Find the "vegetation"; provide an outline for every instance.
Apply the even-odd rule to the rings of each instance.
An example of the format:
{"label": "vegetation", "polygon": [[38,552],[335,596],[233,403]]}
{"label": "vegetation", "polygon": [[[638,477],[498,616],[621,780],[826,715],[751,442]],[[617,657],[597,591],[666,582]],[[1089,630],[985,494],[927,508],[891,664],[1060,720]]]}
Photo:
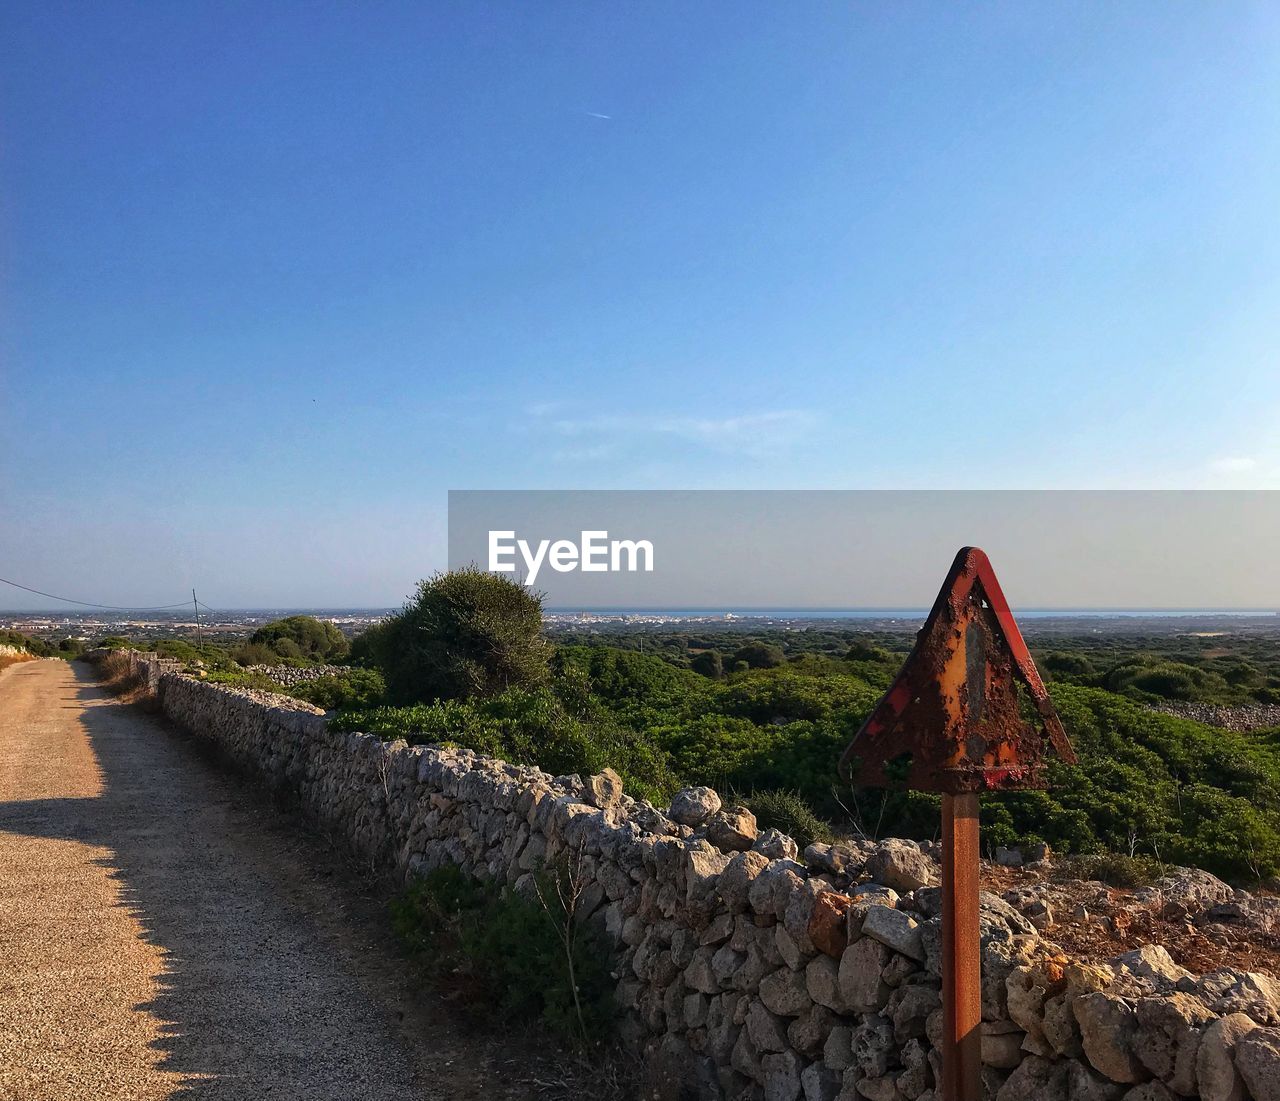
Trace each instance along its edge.
{"label": "vegetation", "polygon": [[[705,783],[753,809],[762,826],[780,828],[803,843],[837,834],[935,836],[939,800],[926,794],[852,787],[839,783],[834,764],[900,666],[911,637],[903,630],[854,630],[828,623],[805,629],[642,630],[602,637],[563,631],[553,646],[542,636],[540,598],[507,579],[469,570],[425,580],[401,612],[352,640],[349,670],[287,689],[241,666],[269,649],[273,664],[309,664],[309,657],[282,657],[278,649],[328,655],[320,641],[336,629],[303,616],[277,622],[234,656],[224,647],[173,640],[153,645],[215,680],[291,694],[338,713],[338,727],[419,743],[448,742],[559,774],[615,768],[630,794],[662,804],[682,785]],[[1280,634],[1270,627],[1232,634],[1044,634],[1032,637],[1033,651],[1080,759],[1079,765],[1049,764],[1049,790],[992,796],[983,800],[983,838],[988,848],[1045,840],[1058,851],[1099,859],[1097,877],[1117,880],[1170,862],[1196,865],[1238,882],[1254,881],[1280,872],[1280,728],[1241,734],[1155,712],[1150,705],[1173,701],[1248,706],[1280,700]]]}
{"label": "vegetation", "polygon": [[570,868],[537,872],[529,895],[470,878],[450,864],[416,881],[392,906],[395,929],[418,964],[430,975],[448,983],[452,992],[461,988],[471,1006],[483,1007],[487,1023],[492,1010],[513,1026],[537,1020],[562,1039],[584,1048],[598,1048],[611,1037],[614,1020],[613,980],[609,973],[611,954],[594,925],[580,920],[577,911],[578,883]]}
{"label": "vegetation", "polygon": [[542,637],[541,598],[511,579],[472,568],[436,575],[421,583],[413,599],[401,611],[370,631],[357,651],[357,659],[384,671],[391,701],[404,704],[485,697],[516,688],[530,688],[547,680],[550,648]]}
{"label": "vegetation", "polygon": [[283,690],[288,694],[328,710],[344,708],[366,709],[378,705],[386,694],[386,686],[382,675],[375,670],[361,669],[352,669],[340,675],[323,677],[305,681]]}
{"label": "vegetation", "polygon": [[350,648],[346,637],[331,623],[303,615],[295,615],[264,625],[251,635],[248,644],[237,652],[236,659],[241,665],[258,664],[273,664],[280,659],[304,660],[321,663],[337,662],[347,657]]}
{"label": "vegetation", "polygon": [[[704,782],[751,806],[763,826],[777,826],[803,843],[841,833],[932,837],[938,830],[938,799],[921,793],[847,787],[836,780],[835,762],[900,666],[903,655],[892,638],[839,638],[822,632],[810,638],[649,637],[639,646],[561,644],[538,682],[456,699],[345,714],[343,726],[420,742],[444,740],[557,772],[617,769],[631,793],[662,801],[678,786]],[[1081,760],[1078,766],[1050,763],[1048,791],[1008,793],[983,800],[984,843],[989,847],[1045,841],[1059,851],[1196,865],[1240,882],[1255,880],[1280,871],[1280,732],[1244,735],[1153,712],[1147,702],[1175,698],[1260,701],[1273,678],[1273,659],[1256,643],[1248,661],[1205,648],[1195,663],[1155,652],[1141,656],[1130,641],[1073,650],[1057,640],[1041,660],[1056,704]],[[712,654],[732,653],[732,672],[716,671]],[[1171,646],[1179,658],[1196,656],[1182,639]]]}
{"label": "vegetation", "polygon": [[[16,630],[0,630],[0,645],[15,647],[36,658],[55,657],[71,660],[82,655],[88,647],[78,639],[67,637],[55,644],[38,638],[29,637]],[[12,660],[6,664],[13,664]]]}

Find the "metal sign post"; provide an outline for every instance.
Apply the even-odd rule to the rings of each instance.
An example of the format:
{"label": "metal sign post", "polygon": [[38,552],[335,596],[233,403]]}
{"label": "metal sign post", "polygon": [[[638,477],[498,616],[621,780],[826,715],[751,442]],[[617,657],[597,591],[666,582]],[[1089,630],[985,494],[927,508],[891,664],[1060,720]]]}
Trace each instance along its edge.
{"label": "metal sign post", "polygon": [[[840,761],[842,775],[865,786],[905,787],[942,794],[942,993],[944,1013],[941,1095],[944,1101],[981,1101],[979,882],[979,793],[1042,786],[1043,758],[1048,747],[1073,764],[1073,752],[984,551],[967,546],[958,553],[932,609],[902,670],[864,723]],[[1024,707],[1039,719],[1035,726],[1023,717]]]}

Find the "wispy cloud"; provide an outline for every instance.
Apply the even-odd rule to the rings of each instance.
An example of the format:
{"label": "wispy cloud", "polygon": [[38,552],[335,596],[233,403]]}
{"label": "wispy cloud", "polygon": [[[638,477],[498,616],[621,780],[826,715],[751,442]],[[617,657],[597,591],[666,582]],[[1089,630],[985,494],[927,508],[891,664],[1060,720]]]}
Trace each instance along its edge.
{"label": "wispy cloud", "polygon": [[567,458],[603,458],[621,451],[675,440],[721,454],[762,457],[789,447],[804,437],[817,423],[817,416],[806,410],[782,410],[717,417],[702,417],[683,415],[595,415],[576,417],[556,417],[551,412],[540,414],[531,409],[536,421],[546,430],[574,443],[558,454]]}
{"label": "wispy cloud", "polygon": [[585,111],[584,113],[588,116],[597,119],[611,121],[613,116],[592,111]]}
{"label": "wispy cloud", "polygon": [[1211,472],[1223,474],[1245,473],[1255,470],[1259,465],[1257,459],[1246,456],[1224,456],[1211,460],[1208,465]]}

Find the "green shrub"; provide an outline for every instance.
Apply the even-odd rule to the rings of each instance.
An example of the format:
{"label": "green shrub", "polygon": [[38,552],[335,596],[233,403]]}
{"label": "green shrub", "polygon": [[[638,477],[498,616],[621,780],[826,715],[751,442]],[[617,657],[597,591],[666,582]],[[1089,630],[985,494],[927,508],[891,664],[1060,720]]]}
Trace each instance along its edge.
{"label": "green shrub", "polygon": [[549,686],[531,689],[514,689],[487,699],[441,701],[404,707],[384,707],[342,713],[330,722],[336,729],[369,733],[387,739],[403,738],[410,744],[449,743],[514,763],[535,765],[554,774],[594,774],[609,766],[619,773],[629,794],[661,803],[680,786],[667,754],[643,734],[614,722],[604,715],[581,717],[570,714]]}
{"label": "green shrub", "polygon": [[862,640],[854,640],[849,646],[845,654],[845,661],[866,662],[864,661],[883,662],[896,660],[893,655],[883,648]]}
{"label": "green shrub", "polygon": [[347,639],[334,624],[303,615],[295,615],[271,622],[258,629],[250,636],[249,643],[267,647],[280,657],[304,659],[324,664],[339,661],[346,657],[350,648]]}
{"label": "green shrub", "polygon": [[541,598],[514,580],[473,568],[438,574],[420,584],[415,596],[403,610],[377,627],[376,645],[360,648],[361,655],[372,653],[386,678],[390,698],[398,704],[490,696],[512,688],[539,685],[548,679],[550,648],[542,638]]}
{"label": "green shrub", "polygon": [[338,676],[328,676],[300,683],[286,690],[288,694],[328,710],[343,708],[369,708],[377,706],[383,702],[386,692],[385,680],[377,670],[353,669]]}
{"label": "green shrub", "polygon": [[561,1039],[580,1047],[599,1048],[611,1037],[616,1013],[610,971],[612,953],[597,927],[573,915],[573,880],[567,869],[537,872],[535,897],[526,897],[509,888],[471,879],[449,864],[414,882],[392,906],[393,924],[409,951],[428,972],[447,980],[453,991],[461,984],[474,1005],[482,1007],[487,1019],[495,1010],[501,1020],[515,1024],[536,1020]]}
{"label": "green shrub", "polygon": [[753,792],[743,800],[755,816],[761,829],[777,829],[791,836],[802,850],[814,841],[829,842],[834,839],[834,833],[830,824],[821,820],[797,792],[782,790]]}
{"label": "green shrub", "polygon": [[236,663],[244,667],[258,665],[273,665],[278,662],[279,656],[271,647],[264,643],[248,642],[236,649],[232,655]]}
{"label": "green shrub", "polygon": [[1065,877],[1084,880],[1096,880],[1119,888],[1133,888],[1150,885],[1164,873],[1163,867],[1154,859],[1117,853],[1100,854],[1080,856],[1065,863],[1059,874],[1059,878]]}
{"label": "green shrub", "polygon": [[695,672],[710,679],[719,680],[724,674],[722,655],[717,650],[706,650],[695,655],[690,662],[690,668]]}
{"label": "green shrub", "polygon": [[229,671],[208,672],[203,679],[206,683],[226,685],[232,687],[250,689],[285,694],[283,687],[261,672]]}
{"label": "green shrub", "polygon": [[773,668],[784,664],[786,660],[785,654],[779,647],[759,641],[752,641],[741,646],[735,653],[732,659],[735,665],[740,661],[750,668]]}
{"label": "green shrub", "polygon": [[122,636],[115,635],[111,636],[107,636],[93,643],[91,648],[104,649],[125,649],[130,648],[134,645],[129,638]]}

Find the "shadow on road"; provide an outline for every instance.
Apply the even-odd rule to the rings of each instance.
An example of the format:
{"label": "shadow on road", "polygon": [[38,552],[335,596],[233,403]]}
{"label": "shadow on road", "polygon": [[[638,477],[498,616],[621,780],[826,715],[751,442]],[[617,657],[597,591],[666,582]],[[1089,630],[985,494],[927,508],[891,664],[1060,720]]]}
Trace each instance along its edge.
{"label": "shadow on road", "polygon": [[[120,888],[119,904],[128,907],[164,960],[156,998],[134,1008],[160,1021],[161,1069],[188,1076],[169,1098],[336,1101],[523,1096],[501,1085],[502,1072],[443,1021],[424,1022],[393,956],[380,944],[381,904],[365,895],[335,857],[268,806],[262,794],[202,759],[191,739],[136,708],[100,703],[107,695],[84,664],[74,662],[83,724],[103,775],[98,797],[0,803],[0,830],[78,841],[110,850],[101,861]],[[429,1052],[421,1047],[423,1028],[431,1028]],[[430,1056],[434,1068],[429,1078],[420,1060]]]}

